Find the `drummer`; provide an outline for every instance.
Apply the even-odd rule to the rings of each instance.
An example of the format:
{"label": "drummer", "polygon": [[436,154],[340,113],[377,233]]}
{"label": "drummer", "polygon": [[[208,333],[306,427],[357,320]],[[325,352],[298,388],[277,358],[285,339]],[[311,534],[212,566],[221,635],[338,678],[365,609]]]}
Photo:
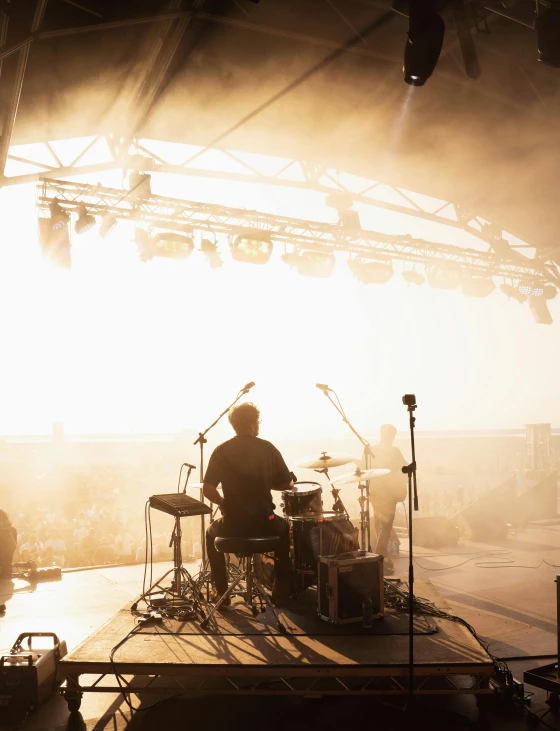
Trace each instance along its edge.
{"label": "drummer", "polygon": [[[206,533],[207,553],[216,590],[211,600],[217,602],[227,589],[227,576],[224,554],[217,551],[214,545],[215,538],[221,536],[241,536],[245,537],[278,536],[281,541],[275,555],[275,579],[271,596],[274,602],[284,601],[292,594],[292,580],[290,558],[289,522],[275,514],[271,490],[285,491],[294,489],[292,477],[280,452],[269,442],[259,438],[260,412],[253,403],[244,403],[230,410],[229,421],[235,432],[236,436],[218,446],[211,455],[204,479],[203,492],[206,498],[220,507],[223,517],[212,522]],[[216,488],[222,484],[223,498]]]}

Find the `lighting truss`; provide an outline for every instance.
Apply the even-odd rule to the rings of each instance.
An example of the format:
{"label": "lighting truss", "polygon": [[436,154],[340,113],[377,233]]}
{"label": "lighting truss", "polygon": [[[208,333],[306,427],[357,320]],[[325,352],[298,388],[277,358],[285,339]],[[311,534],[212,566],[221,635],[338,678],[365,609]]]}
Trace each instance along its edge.
{"label": "lighting truss", "polygon": [[198,232],[232,237],[252,230],[268,236],[273,243],[288,245],[295,251],[316,251],[325,253],[344,252],[386,263],[396,260],[429,266],[444,263],[458,265],[464,274],[482,277],[497,276],[506,280],[532,283],[537,280],[560,287],[559,271],[553,264],[536,259],[529,259],[520,254],[515,257],[503,256],[494,251],[481,251],[418,239],[408,235],[391,235],[365,229],[350,237],[338,225],[204,203],[153,195],[145,199],[131,201],[123,190],[68,181],[45,179],[37,186],[37,207],[46,213],[55,198],[67,212],[76,212],[84,204],[92,215],[104,216],[108,214],[136,223],[142,221],[156,228],[184,230],[187,226]]}

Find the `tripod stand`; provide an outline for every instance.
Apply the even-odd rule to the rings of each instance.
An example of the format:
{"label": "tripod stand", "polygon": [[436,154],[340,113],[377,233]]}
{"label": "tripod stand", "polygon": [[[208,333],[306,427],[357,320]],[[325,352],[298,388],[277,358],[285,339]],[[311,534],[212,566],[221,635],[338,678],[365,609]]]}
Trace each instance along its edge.
{"label": "tripod stand", "polygon": [[[148,606],[152,607],[151,595],[155,593],[164,593],[165,601],[157,605],[157,608],[168,608],[179,613],[191,613],[198,612],[204,620],[205,614],[203,607],[205,603],[191,575],[182,563],[181,541],[182,535],[180,517],[175,517],[169,548],[173,546],[173,567],[160,578],[132,605],[132,610],[136,609],[139,602],[144,601]],[[163,587],[163,582],[169,575],[173,575],[170,588]]]}
{"label": "tripod stand", "polygon": [[407,702],[407,706],[413,702],[414,691],[414,590],[413,545],[412,511],[418,511],[418,503],[414,432],[415,422],[414,412],[417,407],[415,395],[409,393],[402,398],[403,403],[407,408],[409,415],[409,426],[410,430],[412,463],[402,468],[402,472],[408,476],[408,501],[409,505],[408,518],[408,532],[409,566],[408,576],[409,586],[409,698]]}
{"label": "tripod stand", "polygon": [[[237,403],[255,384],[253,381],[245,385],[239,392],[234,400],[215,420],[207,429],[199,433],[198,437],[193,444],[200,446],[200,502],[205,503],[203,491],[204,473],[204,446],[207,442],[206,435]],[[196,582],[198,587],[206,586],[206,594],[208,599],[211,577],[207,557],[206,546],[205,513],[201,514],[201,561],[200,570],[196,578]],[[214,520],[211,512],[210,519],[210,523]]]}

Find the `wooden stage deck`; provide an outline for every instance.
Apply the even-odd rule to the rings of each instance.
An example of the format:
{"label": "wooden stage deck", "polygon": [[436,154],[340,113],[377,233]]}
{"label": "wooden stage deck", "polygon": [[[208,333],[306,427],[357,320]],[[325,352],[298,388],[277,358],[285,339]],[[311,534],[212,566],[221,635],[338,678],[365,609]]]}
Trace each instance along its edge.
{"label": "wooden stage deck", "polygon": [[[131,613],[128,605],[62,660],[60,668],[67,680],[65,694],[70,705],[85,692],[113,692],[121,688],[114,680],[116,674],[132,694],[160,690],[163,686],[192,694],[223,693],[327,695],[332,694],[406,694],[408,670],[408,639],[401,615],[379,620],[372,630],[346,625],[340,632],[316,619],[304,621],[301,611],[281,611],[288,628],[288,634],[280,635],[262,614],[255,621],[240,605],[225,613],[219,624],[204,631],[195,623],[166,622],[136,630],[114,654],[114,663],[110,662],[110,651],[136,627],[138,621]],[[489,654],[462,625],[448,620],[418,618],[415,627],[415,688],[418,693],[486,693],[488,679],[496,672]],[[415,593],[432,601],[441,608],[447,608],[446,602],[429,581],[420,579],[415,586]]]}

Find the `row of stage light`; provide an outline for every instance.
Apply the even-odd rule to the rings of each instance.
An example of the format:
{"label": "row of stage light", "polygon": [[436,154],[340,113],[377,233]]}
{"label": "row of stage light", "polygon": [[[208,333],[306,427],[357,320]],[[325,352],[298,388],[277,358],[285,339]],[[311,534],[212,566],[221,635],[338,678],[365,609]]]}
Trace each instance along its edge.
{"label": "row of stage light", "polygon": [[[497,289],[492,276],[478,276],[467,271],[459,263],[444,261],[423,266],[424,274],[416,267],[402,271],[402,277],[407,283],[418,286],[426,283],[433,288],[447,290],[460,289],[466,297],[486,298]],[[152,232],[137,226],[134,238],[141,261],[147,262],[155,258],[183,260],[189,258],[196,248],[192,235],[171,231]],[[55,199],[50,206],[50,218],[41,219],[44,231],[39,235],[44,255],[60,266],[71,267],[69,228],[71,216]],[[521,281],[516,284],[502,283],[499,288],[507,297],[522,303],[527,302],[537,323],[551,325],[552,319],[546,302],[556,297],[557,290],[554,285],[538,280],[531,283]],[[334,253],[300,248],[280,255],[281,260],[302,275],[317,278],[331,277],[337,262]],[[232,260],[265,266],[271,258],[274,244],[269,234],[256,230],[254,237],[239,235],[230,238],[229,249]],[[367,285],[384,285],[393,278],[395,271],[392,261],[371,261],[352,254],[346,263],[356,280]],[[223,261],[217,243],[202,237],[199,249],[212,269],[221,268]],[[97,223],[96,218],[81,204],[74,226],[75,233],[81,235],[91,230]],[[101,218],[99,235],[105,239],[117,224],[117,218],[110,213]]]}

